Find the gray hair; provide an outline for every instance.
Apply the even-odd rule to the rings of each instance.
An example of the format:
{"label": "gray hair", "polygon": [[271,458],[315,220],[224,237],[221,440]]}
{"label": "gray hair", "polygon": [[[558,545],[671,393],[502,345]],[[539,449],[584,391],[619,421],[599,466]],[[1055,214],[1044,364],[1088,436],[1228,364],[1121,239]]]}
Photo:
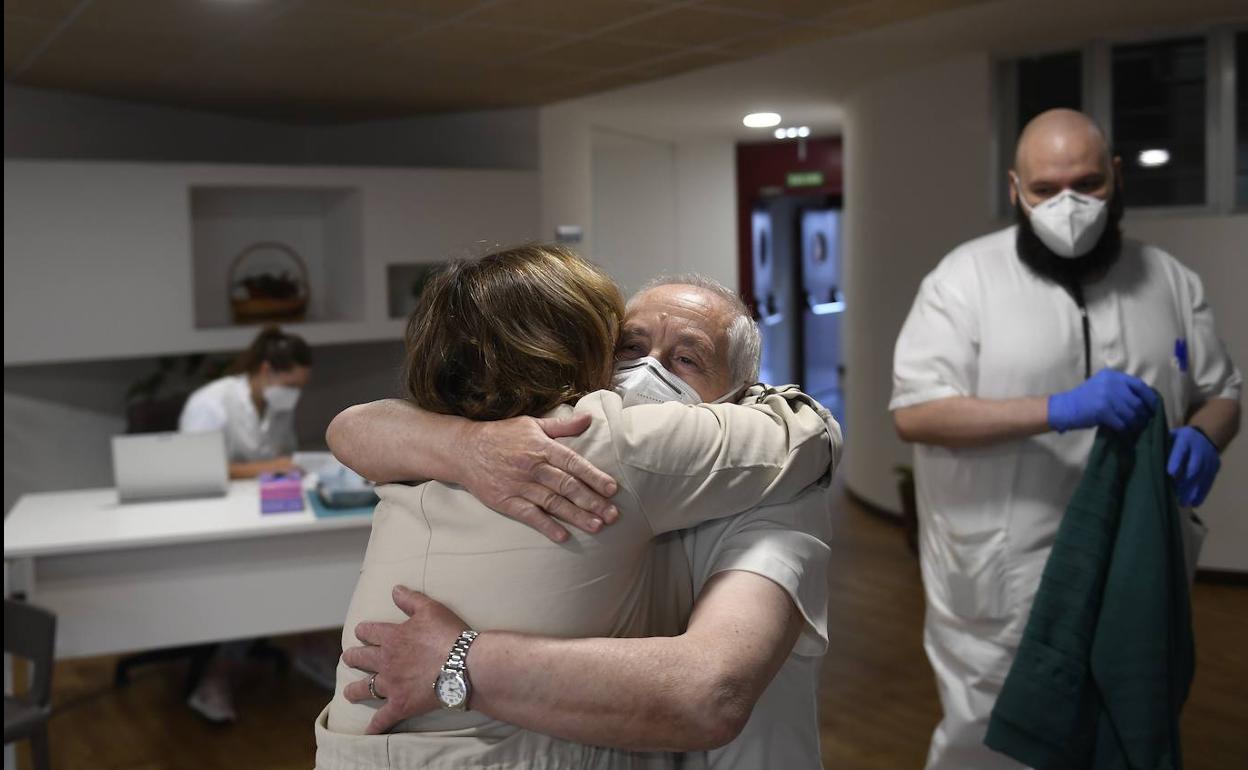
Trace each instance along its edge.
{"label": "gray hair", "polygon": [[729,373],[734,388],[755,383],[758,379],[761,360],[761,334],[758,326],[739,294],[715,279],[696,273],[684,273],[671,275],[662,275],[646,284],[629,299],[626,307],[631,308],[639,297],[654,288],[670,285],[690,285],[707,291],[726,301],[733,317],[727,329]]}

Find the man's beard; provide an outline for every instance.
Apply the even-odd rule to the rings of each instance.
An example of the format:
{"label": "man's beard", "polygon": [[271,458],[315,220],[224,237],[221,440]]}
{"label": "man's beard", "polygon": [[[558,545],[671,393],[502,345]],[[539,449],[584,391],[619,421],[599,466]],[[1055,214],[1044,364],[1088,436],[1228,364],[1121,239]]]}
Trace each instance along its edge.
{"label": "man's beard", "polygon": [[1017,230],[1016,250],[1021,261],[1040,277],[1068,288],[1102,276],[1118,260],[1122,245],[1122,235],[1120,225],[1124,210],[1120,193],[1116,188],[1107,203],[1108,209],[1108,220],[1104,231],[1090,251],[1081,256],[1073,258],[1062,257],[1047,247],[1036,234],[1020,201],[1015,204]]}

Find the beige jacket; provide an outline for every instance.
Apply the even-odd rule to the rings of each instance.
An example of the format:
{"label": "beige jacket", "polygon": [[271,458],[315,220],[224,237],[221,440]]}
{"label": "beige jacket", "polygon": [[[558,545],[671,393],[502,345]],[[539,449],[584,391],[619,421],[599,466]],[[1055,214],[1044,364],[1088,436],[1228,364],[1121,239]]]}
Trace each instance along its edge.
{"label": "beige jacket", "polygon": [[[406,618],[391,602],[391,587],[400,583],[442,601],[473,627],[569,637],[650,635],[652,627],[678,625],[684,619],[667,617],[683,609],[653,606],[652,541],[656,536],[764,505],[788,501],[830,472],[840,434],[830,437],[826,411],[776,393],[748,406],[662,404],[623,408],[619,396],[604,390],[550,413],[555,417],[587,412],[593,419],[587,432],[563,441],[621,483],[615,500],[621,519],[596,537],[577,532],[566,544],[556,545],[529,528],[497,515],[459,487],[433,482],[415,486],[383,486],[361,574],[344,624],[343,645],[355,646],[354,625],[362,620],[400,622]],[[340,665],[335,697],[317,723],[317,766],[327,770],[394,767],[455,768],[658,768],[679,766],[679,757],[585,747],[521,729],[474,712],[437,712],[402,722],[390,736],[361,736],[379,703],[351,704],[341,697],[344,686],[364,675]]]}

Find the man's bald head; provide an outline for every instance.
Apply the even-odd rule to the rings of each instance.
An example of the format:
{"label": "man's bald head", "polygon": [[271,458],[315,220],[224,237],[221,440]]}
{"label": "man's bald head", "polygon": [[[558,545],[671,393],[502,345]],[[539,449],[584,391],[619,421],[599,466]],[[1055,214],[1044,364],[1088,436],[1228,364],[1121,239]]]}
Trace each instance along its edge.
{"label": "man's bald head", "polygon": [[[1018,141],[1013,172],[1025,194],[1025,202],[1032,206],[1066,189],[1108,200],[1113,191],[1118,161],[1111,159],[1107,138],[1095,122],[1082,113],[1067,109],[1053,109],[1036,116],[1026,125]],[[1016,201],[1018,190],[1011,184],[1011,201]]]}
{"label": "man's bald head", "polygon": [[1094,121],[1080,112],[1068,109],[1052,109],[1038,115],[1025,126],[1019,138],[1016,150],[1015,163],[1016,170],[1022,170],[1037,158],[1046,159],[1055,155],[1069,157],[1090,153],[1096,155],[1107,167],[1110,160],[1108,145],[1105,135]]}

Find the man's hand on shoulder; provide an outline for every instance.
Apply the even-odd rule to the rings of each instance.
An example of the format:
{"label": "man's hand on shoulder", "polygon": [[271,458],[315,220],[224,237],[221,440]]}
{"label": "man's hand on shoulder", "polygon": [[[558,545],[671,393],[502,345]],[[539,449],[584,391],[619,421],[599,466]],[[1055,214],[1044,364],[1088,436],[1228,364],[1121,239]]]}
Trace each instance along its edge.
{"label": "man's hand on shoulder", "polygon": [[570,418],[544,418],[520,417],[492,422],[470,423],[463,432],[460,456],[464,459],[459,483],[485,505],[540,532],[554,542],[564,542],[570,535],[560,522],[594,534],[619,518],[618,510],[608,499],[617,492],[616,482],[577,453],[555,440],[560,437],[576,436],[588,429],[590,415],[578,415]]}

